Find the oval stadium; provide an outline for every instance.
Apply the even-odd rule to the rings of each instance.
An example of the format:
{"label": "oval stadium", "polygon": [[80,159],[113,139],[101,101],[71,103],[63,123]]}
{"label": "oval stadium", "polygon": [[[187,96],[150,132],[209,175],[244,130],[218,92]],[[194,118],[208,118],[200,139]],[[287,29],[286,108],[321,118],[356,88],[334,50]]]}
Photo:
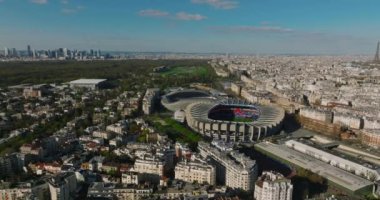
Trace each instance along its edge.
{"label": "oval stadium", "polygon": [[227,99],[223,100],[207,101],[201,100],[192,103],[187,106],[185,111],[186,115],[186,120],[189,127],[195,131],[201,133],[202,135],[217,139],[221,139],[227,141],[242,141],[246,142],[251,141],[256,141],[277,133],[281,130],[283,120],[285,116],[285,111],[281,108],[276,106],[258,105],[249,103],[245,101],[234,99]]}
{"label": "oval stadium", "polygon": [[163,106],[169,110],[174,112],[178,110],[185,110],[188,105],[192,103],[197,102],[201,100],[208,101],[206,100],[211,100],[211,102],[214,98],[209,93],[202,91],[198,90],[186,89],[185,90],[181,90],[172,92],[167,94],[168,95],[163,96],[161,102]]}

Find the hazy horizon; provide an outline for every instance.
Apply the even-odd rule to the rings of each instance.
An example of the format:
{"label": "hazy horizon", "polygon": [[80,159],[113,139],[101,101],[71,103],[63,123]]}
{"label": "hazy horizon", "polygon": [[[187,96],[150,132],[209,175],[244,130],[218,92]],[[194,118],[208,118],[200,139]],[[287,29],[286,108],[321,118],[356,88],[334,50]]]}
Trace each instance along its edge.
{"label": "hazy horizon", "polygon": [[377,42],[380,38],[380,27],[377,21],[380,17],[380,13],[376,8],[380,7],[380,2],[373,0],[322,0],[318,1],[290,0],[286,1],[278,0],[261,1],[255,0],[183,0],[173,1],[151,0],[115,0],[111,1],[97,0],[88,1],[80,0],[0,0],[0,48],[16,48],[20,50],[26,49],[26,45],[30,45],[35,49],[55,49],[61,47],[66,47],[72,49],[100,49],[104,51],[206,53],[257,54],[280,55],[374,55]]}

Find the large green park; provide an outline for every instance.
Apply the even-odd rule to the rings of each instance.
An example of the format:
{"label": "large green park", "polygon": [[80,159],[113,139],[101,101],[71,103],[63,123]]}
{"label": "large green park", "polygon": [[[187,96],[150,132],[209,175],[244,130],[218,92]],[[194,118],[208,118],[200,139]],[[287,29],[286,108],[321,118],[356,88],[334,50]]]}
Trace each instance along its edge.
{"label": "large green park", "polygon": [[161,73],[161,75],[168,77],[169,76],[176,76],[191,75],[202,76],[206,76],[210,74],[207,67],[205,66],[191,66],[187,67],[179,66],[175,66],[177,67],[172,67],[166,71]]}
{"label": "large green park", "polygon": [[[216,76],[212,68],[208,65],[207,60],[194,60],[190,59],[188,60],[122,60],[88,61],[45,61],[23,62],[0,62],[0,87],[29,83],[31,84],[54,83],[62,83],[81,78],[98,78],[107,79],[124,89],[155,87],[159,87],[163,89],[167,87],[176,86],[185,86],[193,82],[209,83],[213,82]],[[153,69],[160,66],[168,66],[170,70],[157,76],[153,74]]]}

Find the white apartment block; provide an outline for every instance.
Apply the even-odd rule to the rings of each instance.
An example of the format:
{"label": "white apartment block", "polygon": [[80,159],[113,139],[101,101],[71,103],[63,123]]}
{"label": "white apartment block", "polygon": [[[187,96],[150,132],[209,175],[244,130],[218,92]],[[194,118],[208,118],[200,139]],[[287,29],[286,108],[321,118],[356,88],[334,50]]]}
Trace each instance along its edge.
{"label": "white apartment block", "polygon": [[205,158],[210,157],[217,164],[216,175],[218,177],[224,177],[224,181],[226,186],[233,188],[245,190],[250,191],[254,190],[254,183],[257,178],[258,169],[255,161],[247,157],[243,154],[239,153],[233,151],[228,154],[221,152],[216,148],[207,143],[203,142],[199,142],[198,147],[201,156]]}
{"label": "white apartment block", "polygon": [[133,184],[137,185],[139,184],[139,180],[138,175],[140,175],[136,172],[127,172],[122,174],[122,183],[125,184]]}
{"label": "white apartment block", "polygon": [[130,171],[139,173],[139,178],[143,181],[159,182],[164,173],[165,163],[165,162],[155,158],[143,158],[145,159],[138,158],[135,162],[133,167]]}
{"label": "white apartment block", "polygon": [[321,110],[313,108],[302,108],[300,111],[300,116],[308,118],[315,120],[331,123],[333,118],[333,114],[331,111],[325,110]]}
{"label": "white apartment block", "polygon": [[183,162],[178,163],[175,168],[175,179],[182,180],[190,183],[195,182],[202,183],[206,183],[211,185],[215,185],[216,179],[216,171],[215,166],[206,163],[193,161],[191,162],[181,161]]}
{"label": "white apartment block", "polygon": [[362,119],[359,117],[354,116],[346,114],[338,113],[334,113],[333,122],[335,124],[340,124],[348,127],[354,129],[358,129],[362,128]]}
{"label": "white apartment block", "polygon": [[262,176],[260,176],[256,182],[255,186],[254,197],[255,200],[290,200],[292,199],[293,187],[290,180],[284,178],[284,176],[278,173],[274,172],[263,172]]}
{"label": "white apartment block", "polygon": [[114,134],[110,132],[104,131],[94,131],[92,135],[94,136],[92,137],[107,139],[112,139],[114,136]]}
{"label": "white apartment block", "polygon": [[159,89],[157,88],[148,88],[143,99],[143,103],[142,107],[144,114],[148,115],[152,113],[154,110],[154,104],[158,97],[159,93]]}
{"label": "white apartment block", "polygon": [[119,134],[124,134],[126,131],[126,127],[125,125],[120,123],[115,123],[117,124],[112,124],[107,126],[106,128],[106,132],[107,131]]}

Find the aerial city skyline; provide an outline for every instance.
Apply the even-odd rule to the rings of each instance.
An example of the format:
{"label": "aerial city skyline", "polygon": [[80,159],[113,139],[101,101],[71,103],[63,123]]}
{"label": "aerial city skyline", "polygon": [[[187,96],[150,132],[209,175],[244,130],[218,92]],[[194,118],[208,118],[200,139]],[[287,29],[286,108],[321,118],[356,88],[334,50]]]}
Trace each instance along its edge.
{"label": "aerial city skyline", "polygon": [[380,0],[90,0],[0,0],[0,200],[96,200],[289,200],[380,200],[380,51]]}
{"label": "aerial city skyline", "polygon": [[336,55],[355,54],[365,55],[373,54],[373,43],[379,40],[380,28],[376,22],[380,15],[375,8],[380,6],[380,2],[372,0],[360,1],[348,0],[338,0],[334,1],[326,0],[311,2],[299,0],[282,1],[278,0],[269,1],[227,0],[182,0],[178,1],[130,0],[126,1],[118,0],[106,3],[102,0],[86,1],[76,1],[64,0],[60,1],[44,0],[1,0],[0,5],[0,48],[9,47],[20,49],[27,44],[43,49],[53,49],[59,47],[64,47],[72,49],[103,49],[107,51],[170,52],[205,53],[281,54],[332,54]]}

